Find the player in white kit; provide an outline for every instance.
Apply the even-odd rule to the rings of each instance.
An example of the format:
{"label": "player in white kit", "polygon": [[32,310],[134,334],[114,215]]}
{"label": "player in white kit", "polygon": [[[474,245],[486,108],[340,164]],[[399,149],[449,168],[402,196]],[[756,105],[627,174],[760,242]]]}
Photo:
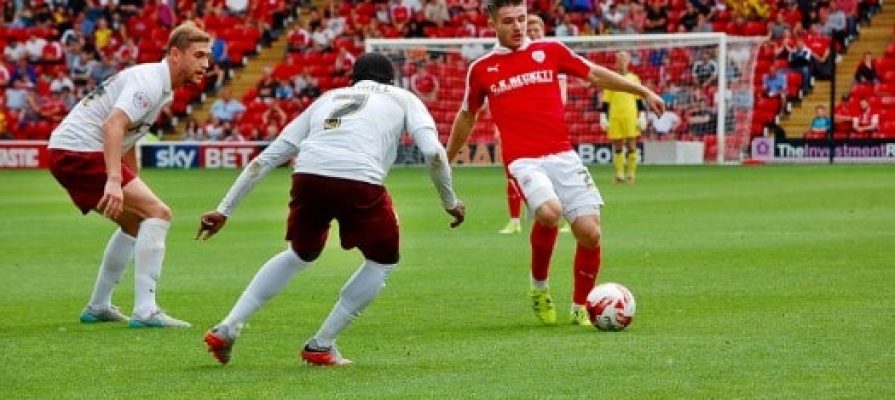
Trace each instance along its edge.
{"label": "player in white kit", "polygon": [[267,261],[257,273],[227,317],[204,335],[209,350],[222,365],[229,362],[231,350],[243,324],[270,299],[280,292],[296,273],[310,266],[322,252],[332,219],[338,220],[341,244],[344,249],[358,248],[366,260],[342,288],[340,298],[316,334],[308,340],[301,352],[301,357],[310,364],[324,366],[348,365],[350,361],[342,357],[335,345],[335,337],[350,324],[378,294],[390,272],[397,266],[399,237],[397,219],[383,181],[396,158],[398,140],[405,131],[411,135],[424,156],[444,209],[454,218],[451,228],[463,222],[465,210],[453,191],[450,167],[444,149],[438,140],[434,121],[422,102],[410,92],[391,85],[395,76],[391,62],[384,55],[369,53],[357,59],[352,72],[352,85],[325,93],[297,118],[287,125],[279,137],[244,169],[217,208],[203,215],[197,237],[207,239],[218,232],[243,198],[275,167],[295,157],[293,180],[286,238],[291,246]]}
{"label": "player in white kit", "polygon": [[173,90],[184,85],[200,83],[208,67],[211,37],[192,23],[185,23],[172,31],[167,44],[167,54],[161,62],[144,64],[128,68],[98,84],[95,90],[83,98],[53,132],[49,140],[50,170],[59,183],[66,189],[75,205],[85,214],[94,210],[115,222],[119,226],[108,242],[91,299],[79,319],[84,323],[128,321],[127,317],[111,304],[112,293],[131,258],[135,258],[135,303],[132,317],[129,322],[130,327],[190,327],[189,323],[168,316],[156,303],[155,292],[165,253],[165,243],[171,220],[171,209],[156,196],[137,175],[139,171],[134,144],[148,132],[164,105],[171,101]]}

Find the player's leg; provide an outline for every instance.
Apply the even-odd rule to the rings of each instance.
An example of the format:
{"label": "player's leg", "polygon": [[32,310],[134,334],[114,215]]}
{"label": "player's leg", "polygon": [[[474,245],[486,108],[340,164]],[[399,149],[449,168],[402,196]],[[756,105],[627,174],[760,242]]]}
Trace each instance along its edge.
{"label": "player's leg", "polygon": [[625,145],[627,152],[626,158],[625,173],[626,180],[631,183],[635,182],[638,163],[637,142],[638,136],[633,136],[625,139]]}
{"label": "player's leg", "polygon": [[209,350],[220,363],[225,364],[229,362],[232,348],[245,322],[270,300],[282,291],[297,273],[309,267],[314,260],[304,260],[296,252],[292,246],[269,259],[258,271],[241,295],[229,313],[221,322],[206,333],[204,338]]}
{"label": "player's leg", "polygon": [[321,181],[298,174],[293,176],[292,198],[289,204],[290,212],[287,219],[287,231],[286,238],[290,243],[290,247],[270,258],[258,271],[225,318],[205,334],[205,339],[208,349],[219,362],[225,364],[229,362],[232,348],[244,323],[248,320],[269,301],[283,290],[297,273],[309,267],[319,257],[327,241],[332,215],[320,204],[327,204],[327,200],[319,196]]}
{"label": "player's leg", "polygon": [[[133,253],[135,238],[140,219],[125,212],[118,223],[123,227],[116,231],[108,241],[89,304],[82,313],[80,320],[86,323],[113,321],[126,321],[127,317],[111,304],[112,293]],[[94,209],[102,196],[106,180],[105,165],[101,153],[89,152],[76,152],[50,149],[49,154],[49,166],[51,172],[61,186],[65,188],[74,204],[85,214]],[[130,182],[135,175],[124,165],[122,171],[126,182]]]}
{"label": "player's leg", "polygon": [[562,207],[553,189],[553,184],[551,180],[539,166],[540,161],[532,159],[516,160],[509,168],[516,182],[521,182],[520,189],[527,202],[529,209],[534,210],[535,221],[530,235],[531,257],[530,271],[531,285],[529,292],[533,312],[542,323],[549,324],[554,324],[556,320],[555,304],[548,285],[550,262],[555,247],[558,234],[558,225],[562,218]]}
{"label": "player's leg", "polygon": [[128,321],[127,317],[118,310],[111,302],[113,292],[120,280],[128,263],[134,255],[135,239],[140,220],[137,216],[129,213],[122,213],[117,222],[121,227],[114,232],[107,243],[104,253],[103,258],[89,303],[82,313],[80,320],[84,323]]}
{"label": "player's leg", "polygon": [[335,344],[336,337],[343,331],[355,320],[378,295],[385,283],[391,271],[398,266],[396,262],[379,262],[366,258],[359,268],[346,283],[341,290],[339,299],[315,335],[304,346],[301,353],[302,358],[311,365],[334,366],[349,365],[351,361],[342,357]]}
{"label": "player's leg", "polygon": [[342,288],[339,299],[315,335],[306,343],[301,352],[302,358],[310,364],[321,366],[334,366],[349,365],[351,361],[342,357],[335,344],[336,339],[367,307],[379,294],[392,270],[396,268],[399,258],[399,233],[397,220],[390,198],[383,188],[365,184],[355,184],[356,202],[338,216],[342,246],[347,249],[357,247],[365,257],[364,261]]}
{"label": "player's leg", "polygon": [[572,322],[581,325],[591,325],[585,307],[587,296],[594,287],[601,265],[601,249],[600,240],[601,236],[599,215],[591,214],[577,217],[572,224],[572,231],[576,238],[576,247],[573,268]]}
{"label": "player's leg", "polygon": [[141,179],[135,178],[123,187],[124,199],[124,216],[115,221],[124,229],[129,229],[129,221],[136,217],[141,221],[137,233],[134,250],[135,268],[135,297],[134,312],[129,325],[134,328],[149,327],[190,327],[189,323],[175,319],[165,314],[158,305],[156,301],[157,282],[161,273],[166,247],[166,240],[172,217],[170,208],[157,197]]}
{"label": "player's leg", "polygon": [[520,222],[522,197],[516,185],[512,179],[508,177],[506,187],[507,202],[510,219],[505,227],[499,232],[502,234],[511,234],[521,232],[521,220]]}
{"label": "player's leg", "polygon": [[624,177],[625,155],[624,150],[625,148],[623,139],[610,138],[613,151],[613,163],[615,174],[613,180],[614,183],[619,183],[624,181]]}
{"label": "player's leg", "polygon": [[565,218],[572,222],[572,232],[577,241],[573,273],[573,290],[571,316],[572,322],[576,324],[590,324],[584,307],[587,295],[593,287],[600,265],[600,233],[599,214],[603,201],[588,170],[573,152],[562,154],[559,162],[549,165],[547,169],[556,183],[555,188],[558,196],[563,205]]}

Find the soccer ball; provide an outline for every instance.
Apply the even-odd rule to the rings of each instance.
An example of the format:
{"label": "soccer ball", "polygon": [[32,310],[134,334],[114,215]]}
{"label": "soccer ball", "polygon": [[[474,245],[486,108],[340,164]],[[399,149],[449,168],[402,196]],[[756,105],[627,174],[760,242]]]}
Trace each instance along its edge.
{"label": "soccer ball", "polygon": [[588,294],[586,307],[591,321],[598,330],[605,331],[620,331],[625,329],[632,322],[636,309],[636,303],[633,295],[627,288],[620,284],[616,283],[605,283],[597,286]]}

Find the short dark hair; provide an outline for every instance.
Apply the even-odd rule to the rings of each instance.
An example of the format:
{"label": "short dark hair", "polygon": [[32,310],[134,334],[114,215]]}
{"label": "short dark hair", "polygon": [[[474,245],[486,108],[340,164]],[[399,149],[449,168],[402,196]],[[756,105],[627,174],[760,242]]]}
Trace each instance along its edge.
{"label": "short dark hair", "polygon": [[386,84],[393,84],[395,75],[394,69],[391,61],[382,54],[373,52],[374,53],[366,53],[359,57],[354,64],[351,76],[351,83],[353,84],[362,80],[372,80],[379,83]]}
{"label": "short dark hair", "polygon": [[496,16],[497,12],[500,8],[509,6],[513,7],[525,4],[523,0],[489,0],[485,10],[492,16]]}

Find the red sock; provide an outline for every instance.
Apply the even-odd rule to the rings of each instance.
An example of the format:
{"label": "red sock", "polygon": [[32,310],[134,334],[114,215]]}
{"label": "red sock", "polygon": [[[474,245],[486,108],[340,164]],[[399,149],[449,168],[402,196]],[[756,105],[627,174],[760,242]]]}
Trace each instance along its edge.
{"label": "red sock", "polygon": [[507,202],[509,210],[510,217],[518,219],[521,213],[521,196],[514,182],[507,180]]}
{"label": "red sock", "polygon": [[536,221],[533,225],[530,237],[531,251],[531,275],[533,279],[541,281],[547,280],[549,273],[550,261],[556,242],[558,234],[558,228],[552,227],[547,227]]}
{"label": "red sock", "polygon": [[574,263],[574,284],[573,303],[578,304],[585,304],[587,296],[594,286],[599,272],[601,259],[601,247],[591,249],[584,247],[579,244],[576,248]]}

